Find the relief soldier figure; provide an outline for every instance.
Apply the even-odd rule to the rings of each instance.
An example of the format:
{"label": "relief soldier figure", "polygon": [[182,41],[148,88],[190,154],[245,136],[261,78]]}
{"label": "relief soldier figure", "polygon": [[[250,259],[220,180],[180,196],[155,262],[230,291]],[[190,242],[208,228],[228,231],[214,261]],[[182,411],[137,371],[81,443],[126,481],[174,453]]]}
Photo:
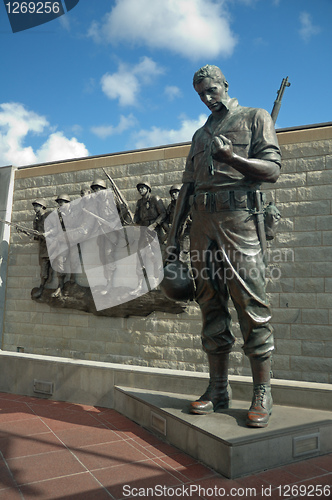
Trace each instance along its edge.
{"label": "relief soldier figure", "polygon": [[51,278],[52,270],[47,248],[46,242],[44,234],[44,222],[46,218],[50,212],[46,210],[46,201],[40,198],[32,202],[33,207],[35,212],[35,217],[33,223],[33,229],[40,232],[41,234],[33,238],[39,242],[39,254],[40,274],[41,282],[38,290],[34,294],[33,298],[38,298],[42,295],[46,282]]}
{"label": "relief soldier figure", "polygon": [[[184,223],[179,235],[180,251],[180,260],[184,262],[188,263],[190,258],[189,254],[190,248],[190,242],[189,238],[191,223],[191,217],[189,214]],[[181,185],[177,184],[172,186],[169,191],[171,197],[171,201],[166,210],[166,218],[162,225],[163,228],[167,235],[168,235],[173,222],[174,215],[176,204],[180,190],[181,190]]]}
{"label": "relief soldier figure", "polygon": [[[71,257],[70,246],[67,240],[65,245],[66,249],[58,255],[56,259],[56,265],[57,271],[58,285],[56,289],[51,296],[54,298],[61,298],[64,286],[66,276],[69,269],[70,278],[70,282],[75,283],[74,273],[74,269],[71,265]],[[62,231],[66,233],[66,225],[64,219],[66,216],[70,216],[70,198],[68,194],[62,194],[58,195],[55,201],[58,204],[57,211]],[[66,211],[64,206],[68,204],[68,208]]]}
{"label": "relief soldier figure", "polygon": [[228,358],[235,340],[231,330],[231,318],[228,308],[228,301],[230,296],[236,309],[244,342],[243,348],[250,361],[254,385],[252,403],[247,416],[247,425],[251,427],[267,427],[272,408],[272,400],[270,382],[271,356],[274,346],[272,329],[270,325],[271,313],[266,299],[264,253],[265,243],[262,231],[260,184],[264,182],[275,183],[280,173],[281,157],[272,119],[269,113],[265,110],[240,106],[237,100],[228,96],[228,83],[219,67],[206,65],[195,73],[193,82],[194,88],[211,113],[205,125],[194,134],[183,177],[183,184],[177,202],[172,227],[168,238],[167,261],[179,255],[178,234],[189,211],[193,214],[190,238],[192,268],[196,286],[196,298],[202,313],[202,346],[208,357],[210,377],[210,383],[205,393],[196,401],[192,403],[190,411],[197,414],[206,414],[229,406],[230,398],[228,391]]}
{"label": "relief soldier figure", "polygon": [[101,232],[97,237],[97,244],[99,248],[99,255],[103,268],[104,276],[106,280],[106,288],[101,293],[103,296],[110,292],[113,284],[114,275],[116,268],[115,252],[119,241],[119,235],[118,231],[109,229],[111,228],[113,219],[115,222],[120,210],[119,206],[114,207],[109,204],[111,200],[108,195],[105,179],[96,179],[90,186],[93,193],[105,192],[105,196],[98,196],[97,201],[97,207],[98,217],[96,220],[96,224],[98,224]]}
{"label": "relief soldier figure", "polygon": [[166,216],[166,211],[163,202],[159,196],[155,196],[151,194],[151,187],[149,183],[145,181],[141,181],[136,187],[142,198],[137,201],[134,217],[134,223],[138,225],[145,226],[152,230],[156,230],[160,242],[162,239],[162,232],[161,228]]}
{"label": "relief soldier figure", "polygon": [[[148,231],[141,231],[140,240],[139,238],[138,246],[140,250],[144,249],[146,247],[150,247],[150,254],[153,261],[155,277],[159,276],[160,271],[158,259],[150,245],[153,239],[153,234],[151,234],[151,241],[149,241],[149,231],[154,231],[156,232],[160,243],[162,243],[163,239],[162,225],[166,217],[166,212],[164,204],[162,200],[159,196],[155,196],[151,194],[151,187],[148,182],[143,180],[136,185],[136,187],[142,198],[137,201],[133,222],[137,225],[147,227]],[[144,281],[144,274],[140,260],[138,258],[136,271],[138,279],[138,283],[137,288],[130,292],[131,295],[137,295],[142,289]],[[154,283],[152,283],[152,288],[154,287]]]}

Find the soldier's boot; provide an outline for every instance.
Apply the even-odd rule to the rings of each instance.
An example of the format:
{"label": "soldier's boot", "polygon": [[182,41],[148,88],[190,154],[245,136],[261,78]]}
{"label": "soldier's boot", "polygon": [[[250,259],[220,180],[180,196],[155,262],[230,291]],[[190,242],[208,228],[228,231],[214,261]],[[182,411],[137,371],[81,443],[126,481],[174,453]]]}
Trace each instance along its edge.
{"label": "soldier's boot", "polygon": [[100,292],[101,294],[102,295],[106,295],[111,291],[113,283],[114,272],[116,271],[108,269],[105,275],[107,283],[106,284],[106,288]]}
{"label": "soldier's boot", "polygon": [[226,409],[230,407],[231,399],[231,390],[228,384],[228,371],[229,353],[223,353],[221,354],[208,354],[208,358],[210,375],[210,380],[206,392],[196,401],[195,401],[190,404],[190,413],[205,415],[221,409]]}
{"label": "soldier's boot", "polygon": [[46,280],[44,279],[43,279],[37,291],[33,294],[33,298],[37,299],[40,298],[44,290],[45,286],[45,284]]}
{"label": "soldier's boot", "polygon": [[254,386],[252,403],[247,416],[246,424],[250,427],[266,427],[268,424],[270,416],[272,412],[273,401],[272,399],[270,382],[271,358],[261,358],[250,358]]}
{"label": "soldier's boot", "polygon": [[75,277],[75,273],[71,273],[70,276],[69,281],[72,285],[73,284],[76,282]]}
{"label": "soldier's boot", "polygon": [[138,284],[136,288],[129,293],[131,295],[136,295],[142,291],[143,289],[143,282],[144,282],[143,278],[139,278],[138,280]]}
{"label": "soldier's boot", "polygon": [[56,290],[51,295],[52,298],[58,298],[62,296],[62,291],[64,287],[64,285],[65,275],[62,275],[62,274],[58,276],[58,286]]}

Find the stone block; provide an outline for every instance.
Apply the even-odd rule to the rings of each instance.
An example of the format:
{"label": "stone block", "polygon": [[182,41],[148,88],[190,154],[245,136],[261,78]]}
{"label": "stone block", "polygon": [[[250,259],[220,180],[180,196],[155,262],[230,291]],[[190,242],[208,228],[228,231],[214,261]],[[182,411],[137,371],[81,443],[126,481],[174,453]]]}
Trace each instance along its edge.
{"label": "stone block", "polygon": [[308,216],[304,217],[298,216],[294,218],[294,231],[314,231],[318,228],[316,228],[316,223],[317,217],[315,216]]}
{"label": "stone block", "polygon": [[332,262],[313,262],[311,266],[312,274],[313,277],[323,277],[327,278],[328,277],[332,277]]}
{"label": "stone block", "polygon": [[69,326],[80,327],[88,327],[89,323],[88,313],[81,313],[81,315],[78,311],[75,315],[75,313],[72,313],[69,317],[68,324]]}
{"label": "stone block", "polygon": [[331,339],[331,326],[327,325],[315,325],[295,324],[291,326],[291,338],[294,339],[308,340],[311,341],[314,339],[316,341],[323,341]]}
{"label": "stone block", "polygon": [[[332,231],[325,231],[323,232],[322,233],[323,239],[322,244],[328,246],[332,247]],[[332,254],[332,248],[331,250],[331,256]]]}
{"label": "stone block", "polygon": [[292,188],[286,189],[288,188],[280,190],[276,190],[276,203],[283,202],[296,202],[297,200],[297,188]]}
{"label": "stone block", "polygon": [[326,158],[326,169],[332,169],[332,155],[327,155]]}
{"label": "stone block", "polygon": [[278,323],[287,324],[301,323],[301,309],[299,308],[280,308],[276,310],[275,310],[273,315],[273,319]]}
{"label": "stone block", "polygon": [[309,247],[305,248],[295,248],[295,261],[318,262],[327,262],[331,260],[331,248],[327,247]]}
{"label": "stone block", "polygon": [[276,238],[276,243],[281,246],[285,244],[290,247],[305,247],[320,246],[322,241],[321,231],[310,232],[306,231],[301,232],[297,231],[291,233],[289,232],[277,233]]}
{"label": "stone block", "polygon": [[295,292],[304,293],[315,293],[324,292],[324,279],[322,278],[317,277],[313,278],[295,278]]}
{"label": "stone block", "polygon": [[283,308],[298,308],[302,309],[305,308],[309,308],[313,306],[313,297],[311,293],[284,293],[280,295],[280,306]]}
{"label": "stone block", "polygon": [[329,200],[330,197],[331,187],[330,185],[316,185],[314,186],[300,187],[297,189],[298,201],[317,200]]}
{"label": "stone block", "polygon": [[320,356],[324,357],[326,353],[325,352],[325,342],[306,341],[302,341],[302,354],[305,356],[319,357]]}
{"label": "stone block", "polygon": [[311,158],[306,157],[304,158],[299,157],[297,160],[297,172],[306,172],[310,173],[313,171],[320,171],[325,169],[325,156],[315,156]]}
{"label": "stone block", "polygon": [[[293,355],[301,355],[302,349],[302,343],[300,340],[280,339],[276,339],[275,344],[275,352],[278,356],[282,356],[284,355],[288,356]],[[273,357],[274,359],[274,354]]]}
{"label": "stone block", "polygon": [[302,312],[302,323],[306,324],[325,325],[329,324],[329,310],[327,309],[304,309]]}
{"label": "stone block", "polygon": [[296,172],[296,165],[297,161],[295,158],[291,159],[286,159],[282,158],[282,169],[283,173],[287,174]]}
{"label": "stone block", "polygon": [[332,278],[325,278],[325,292],[331,294],[332,292]]}
{"label": "stone block", "polygon": [[295,370],[300,370],[307,373],[317,372],[318,373],[332,373],[332,358],[324,358],[320,356],[319,357],[307,356],[291,356],[291,368]]}
{"label": "stone block", "polygon": [[278,355],[277,353],[273,353],[273,369],[276,370],[289,370],[291,366],[290,365],[290,355]]}
{"label": "stone block", "polygon": [[306,176],[305,172],[298,172],[300,173],[284,174],[282,173],[279,178],[277,182],[278,189],[282,188],[286,188],[288,189],[292,187],[305,186],[306,184]]}
{"label": "stone block", "polygon": [[321,184],[328,185],[328,184],[332,185],[332,173],[331,169],[327,170],[317,171],[307,173],[307,181],[308,185],[312,185],[316,186]]}

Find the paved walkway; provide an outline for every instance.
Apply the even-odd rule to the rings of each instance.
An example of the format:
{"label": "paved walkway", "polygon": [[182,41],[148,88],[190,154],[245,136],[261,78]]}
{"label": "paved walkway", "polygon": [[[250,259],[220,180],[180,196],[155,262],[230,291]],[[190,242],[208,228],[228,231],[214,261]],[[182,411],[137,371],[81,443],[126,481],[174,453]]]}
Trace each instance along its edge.
{"label": "paved walkway", "polygon": [[292,499],[297,490],[300,494],[299,498],[329,498],[328,489],[332,482],[332,454],[234,480],[227,479],[175,448],[163,442],[114,410],[0,393],[0,500],[45,499],[97,500],[134,498],[163,499],[205,499],[211,500],[223,498]]}

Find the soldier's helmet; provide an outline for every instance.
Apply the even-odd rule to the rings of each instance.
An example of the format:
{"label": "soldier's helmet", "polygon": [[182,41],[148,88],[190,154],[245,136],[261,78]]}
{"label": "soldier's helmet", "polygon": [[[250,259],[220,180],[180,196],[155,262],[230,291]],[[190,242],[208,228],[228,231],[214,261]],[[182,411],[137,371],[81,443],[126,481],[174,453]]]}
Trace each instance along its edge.
{"label": "soldier's helmet", "polygon": [[94,180],[90,187],[91,187],[92,190],[95,187],[101,187],[102,189],[106,189],[106,181],[103,179],[97,178],[99,179]]}
{"label": "soldier's helmet", "polygon": [[55,201],[57,202],[62,200],[66,202],[70,202],[71,201],[69,195],[67,194],[62,194],[58,195]]}
{"label": "soldier's helmet", "polygon": [[32,203],[32,205],[39,205],[43,207],[45,210],[46,208],[46,200],[42,198],[39,198],[35,200]]}
{"label": "soldier's helmet", "polygon": [[183,301],[194,300],[195,292],[194,280],[190,274],[188,266],[184,263],[178,260],[174,260],[174,261],[167,263],[164,269],[164,277],[160,285],[160,289],[167,298],[174,301]]}
{"label": "soldier's helmet", "polygon": [[146,181],[143,180],[139,182],[136,186],[136,187],[138,191],[140,186],[144,186],[148,188],[149,192],[151,192],[151,185]]}
{"label": "soldier's helmet", "polygon": [[180,191],[181,187],[181,185],[177,184],[172,186],[171,187],[169,191],[170,195],[171,194],[173,193],[171,192]]}

